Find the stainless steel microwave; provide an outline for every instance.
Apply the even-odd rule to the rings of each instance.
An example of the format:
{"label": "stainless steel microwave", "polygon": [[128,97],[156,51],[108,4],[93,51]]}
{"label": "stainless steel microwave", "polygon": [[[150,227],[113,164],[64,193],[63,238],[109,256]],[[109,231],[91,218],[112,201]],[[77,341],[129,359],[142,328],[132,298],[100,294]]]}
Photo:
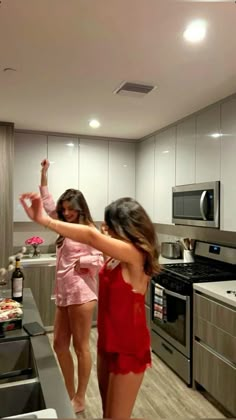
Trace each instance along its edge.
{"label": "stainless steel microwave", "polygon": [[220,227],[220,181],[192,184],[177,186],[172,188],[172,222],[176,224],[194,226],[218,228]]}

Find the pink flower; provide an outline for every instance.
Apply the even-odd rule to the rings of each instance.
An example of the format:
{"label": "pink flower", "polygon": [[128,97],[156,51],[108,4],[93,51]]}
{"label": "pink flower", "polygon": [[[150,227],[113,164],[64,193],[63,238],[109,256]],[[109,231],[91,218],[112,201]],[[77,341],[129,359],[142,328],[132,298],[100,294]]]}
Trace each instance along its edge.
{"label": "pink flower", "polygon": [[44,241],[43,239],[37,236],[33,236],[35,237],[28,238],[25,242],[25,244],[30,245],[39,245],[43,243]]}

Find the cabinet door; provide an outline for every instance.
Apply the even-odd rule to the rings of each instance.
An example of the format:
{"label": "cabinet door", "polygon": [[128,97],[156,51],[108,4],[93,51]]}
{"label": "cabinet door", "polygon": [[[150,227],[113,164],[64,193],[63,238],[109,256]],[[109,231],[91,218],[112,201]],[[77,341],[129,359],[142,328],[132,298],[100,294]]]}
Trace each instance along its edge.
{"label": "cabinet door", "polygon": [[214,352],[210,348],[206,347],[200,343],[194,341],[194,356],[193,360],[194,380],[204,387],[206,391],[207,391],[231,413],[235,416],[236,414],[236,400],[235,396],[236,384],[236,370],[235,365],[228,363],[225,359],[220,357]]}
{"label": "cabinet door", "polygon": [[55,275],[55,266],[43,266],[39,266],[29,267],[24,267],[24,277],[25,275],[24,284],[24,288],[30,288],[31,290],[37,306],[43,323],[45,327],[51,326],[54,324],[55,310],[55,302],[52,298],[52,291],[54,287]]}
{"label": "cabinet door", "polygon": [[197,123],[196,127],[197,131],[196,142],[196,182],[204,182],[220,180],[220,120],[220,105],[215,105],[197,116]]}
{"label": "cabinet door", "polygon": [[236,185],[235,178],[236,156],[236,99],[234,98],[229,101],[221,105],[221,127],[222,135],[221,140],[222,144],[221,151],[221,229],[228,231],[236,231],[236,220],[235,216],[236,212]]}
{"label": "cabinet door", "polygon": [[154,205],[154,222],[158,223],[171,224],[172,222],[172,188],[175,184],[175,151],[176,131],[176,127],[172,127],[160,133],[156,136],[155,151],[155,182]]}
{"label": "cabinet door", "polygon": [[109,160],[108,183],[108,201],[109,203],[119,198],[124,197],[135,197],[135,145],[136,144],[132,143],[109,141]]}
{"label": "cabinet door", "polygon": [[195,133],[196,125],[196,117],[192,117],[188,119],[177,125],[176,151],[176,185],[191,184],[195,182],[196,174],[195,161],[196,163],[196,149],[195,151],[196,143]]}
{"label": "cabinet door", "polygon": [[40,283],[39,306],[39,311],[42,318],[43,322],[46,327],[53,326],[54,322],[56,305],[55,306],[55,301],[52,297],[52,290],[54,289],[55,273],[55,266],[40,266]]}
{"label": "cabinet door", "polygon": [[47,136],[40,134],[16,133],[14,141],[14,221],[30,221],[19,202],[19,196],[22,192],[33,191],[37,191],[40,180],[40,163],[43,158],[47,156]]}
{"label": "cabinet door", "polygon": [[138,202],[142,205],[149,215],[152,220],[154,216],[154,161],[155,141],[155,137],[152,137],[142,142],[137,144],[136,149],[136,198]]}
{"label": "cabinet door", "polygon": [[79,188],[85,197],[91,212],[92,216],[95,221],[104,221],[104,209],[108,202],[108,141],[104,140],[94,140],[80,139],[79,169]]}
{"label": "cabinet door", "polygon": [[53,196],[55,201],[56,201],[65,190],[71,188],[78,189],[79,185],[79,171],[78,167],[79,159],[78,152],[79,154],[78,138],[74,137],[52,136],[48,136],[48,158],[50,162],[50,167],[48,175],[49,185],[49,189]]}

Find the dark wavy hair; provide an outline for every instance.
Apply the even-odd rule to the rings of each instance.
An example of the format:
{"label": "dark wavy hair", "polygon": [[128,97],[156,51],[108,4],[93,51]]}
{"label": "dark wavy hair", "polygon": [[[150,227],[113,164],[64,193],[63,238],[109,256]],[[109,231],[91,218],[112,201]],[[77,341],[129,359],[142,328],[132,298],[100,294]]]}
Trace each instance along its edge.
{"label": "dark wavy hair", "polygon": [[[59,198],[57,202],[56,209],[58,219],[62,221],[66,221],[63,212],[64,214],[63,206],[63,202],[68,201],[72,209],[78,211],[78,218],[77,223],[87,225],[95,225],[92,218],[89,208],[84,196],[81,191],[74,189],[67,189]],[[59,248],[61,246],[64,240],[64,237],[60,235],[56,240],[56,244]]]}
{"label": "dark wavy hair", "polygon": [[104,217],[106,224],[116,238],[127,241],[132,242],[136,248],[142,251],[145,256],[144,271],[148,276],[160,272],[160,266],[158,262],[159,254],[159,248],[154,226],[144,208],[135,200],[128,197],[124,197],[113,202],[105,208],[105,217]]}

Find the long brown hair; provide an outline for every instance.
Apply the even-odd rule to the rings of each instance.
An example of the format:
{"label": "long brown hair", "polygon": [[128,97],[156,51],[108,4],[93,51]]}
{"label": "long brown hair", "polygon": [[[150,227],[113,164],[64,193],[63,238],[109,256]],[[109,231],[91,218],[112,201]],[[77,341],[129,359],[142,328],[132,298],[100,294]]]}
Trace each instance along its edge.
{"label": "long brown hair", "polygon": [[148,276],[160,272],[160,267],[158,262],[159,254],[159,248],[154,226],[144,208],[135,200],[126,196],[125,198],[121,198],[113,202],[105,208],[105,221],[108,227],[115,235],[119,239],[131,242],[139,249],[142,251],[145,256],[144,271]]}
{"label": "long brown hair", "polygon": [[[84,196],[81,191],[74,189],[67,189],[59,198],[57,202],[56,209],[57,215],[59,220],[66,221],[64,215],[63,202],[68,201],[72,209],[78,211],[78,219],[77,223],[87,225],[95,225],[93,220],[87,203]],[[64,240],[64,237],[60,235],[56,241],[56,245],[60,248]]]}

